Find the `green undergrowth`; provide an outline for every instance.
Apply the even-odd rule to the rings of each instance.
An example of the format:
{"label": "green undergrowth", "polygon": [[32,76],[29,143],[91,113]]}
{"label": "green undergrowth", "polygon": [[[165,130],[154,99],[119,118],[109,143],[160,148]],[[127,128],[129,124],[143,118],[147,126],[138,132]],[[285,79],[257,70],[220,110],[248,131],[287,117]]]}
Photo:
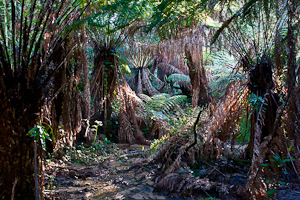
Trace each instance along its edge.
{"label": "green undergrowth", "polygon": [[117,148],[116,144],[112,143],[106,138],[103,139],[105,140],[98,141],[94,143],[94,144],[90,146],[86,145],[87,144],[76,145],[72,147],[68,147],[66,153],[64,157],[65,159],[63,160],[71,161],[79,164],[88,165],[100,162],[102,161],[109,156],[117,154]]}
{"label": "green undergrowth", "polygon": [[169,137],[168,135],[165,135],[163,136],[159,139],[155,140],[151,143],[149,153],[148,152],[148,157],[151,157],[149,156],[154,155],[157,151],[159,149],[166,143]]}

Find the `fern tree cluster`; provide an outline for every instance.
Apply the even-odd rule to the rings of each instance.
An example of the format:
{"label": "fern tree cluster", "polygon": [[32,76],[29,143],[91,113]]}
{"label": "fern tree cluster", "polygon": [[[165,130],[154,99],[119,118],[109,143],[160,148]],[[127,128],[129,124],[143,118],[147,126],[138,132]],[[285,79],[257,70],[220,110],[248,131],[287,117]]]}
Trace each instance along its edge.
{"label": "fern tree cluster", "polygon": [[[293,157],[297,159],[299,155],[297,151],[298,143],[296,137],[298,129],[299,117],[297,113],[299,109],[299,93],[297,80],[299,73],[296,55],[298,48],[298,19],[299,6],[297,1],[290,1],[272,0],[268,1],[252,0],[243,2],[239,1],[193,1],[194,5],[190,5],[191,1],[174,1],[170,0],[161,2],[154,10],[153,19],[148,27],[155,29],[165,41],[160,44],[157,59],[160,63],[151,69],[155,72],[156,68],[170,71],[168,81],[180,86],[179,79],[184,83],[189,77],[194,95],[210,89],[202,67],[217,64],[204,59],[203,52],[208,50],[212,53],[219,50],[224,45],[229,55],[234,57],[238,63],[232,62],[231,66],[225,65],[233,71],[227,71],[226,76],[215,77],[211,85],[215,92],[223,91],[223,93],[216,103],[212,102],[203,114],[208,120],[200,120],[196,138],[183,142],[173,165],[168,161],[165,155],[174,150],[170,147],[163,147],[156,157],[162,160],[162,155],[166,158],[167,174],[175,172],[180,169],[182,162],[182,156],[192,163],[201,156],[207,159],[220,158],[222,154],[229,156],[235,155],[234,151],[226,154],[226,146],[231,138],[234,146],[234,139],[239,131],[240,119],[242,129],[248,129],[245,123],[250,121],[250,141],[246,144],[250,147],[245,153],[253,160],[249,171],[250,175],[244,192],[252,198],[265,194],[268,189],[256,182],[257,178],[262,177],[263,175],[260,165],[271,160],[266,155],[288,157],[289,153],[288,147],[292,146]],[[209,32],[199,24],[195,25],[200,19],[181,15],[182,10],[201,15],[201,9],[212,9],[211,15],[224,23],[217,30],[213,26],[213,31]],[[196,42],[195,35],[206,31],[210,33],[200,35],[204,40],[211,39],[213,45],[206,44],[186,45],[177,48],[174,41],[184,41],[185,37],[192,43]],[[182,58],[186,58],[186,70],[182,70],[179,63]],[[188,38],[187,27],[193,27],[195,31]],[[180,51],[168,51],[167,42],[173,47]],[[288,113],[284,120],[280,119],[284,111]],[[259,99],[257,107],[252,104],[254,99]],[[201,95],[205,103],[209,102],[207,96]],[[290,173],[299,173],[297,161],[295,171]],[[214,61],[223,59],[223,55],[219,55]],[[188,148],[195,140],[197,145]],[[286,88],[285,98],[280,98]],[[179,27],[167,32],[170,27]],[[198,102],[195,95],[193,103]],[[287,130],[288,134],[284,135],[284,130]],[[289,144],[277,142],[281,140]],[[270,170],[268,167],[263,170]],[[149,97],[147,101],[151,103]]]}
{"label": "fern tree cluster", "polygon": [[[212,39],[215,48],[220,48],[219,44],[224,44],[230,54],[235,56],[239,63],[234,67],[229,79],[225,77],[215,83],[221,84],[223,80],[230,83],[230,79],[235,81],[228,84],[226,92],[216,105],[210,104],[208,115],[211,123],[201,124],[202,128],[198,130],[198,135],[202,136],[204,142],[196,140],[198,145],[191,149],[187,148],[194,141],[191,140],[181,148],[175,161],[168,169],[166,173],[171,173],[181,168],[181,155],[188,156],[188,160],[192,162],[197,154],[204,149],[203,153],[204,157],[214,159],[214,153],[218,156],[223,142],[229,142],[230,134],[235,132],[240,119],[243,125],[250,118],[251,135],[246,154],[253,160],[249,172],[250,176],[244,189],[245,194],[252,198],[257,198],[273,187],[264,187],[261,181],[265,171],[269,175],[272,170],[269,166],[276,165],[273,158],[278,156],[283,158],[290,157],[291,165],[297,164],[288,173],[298,174],[298,143],[294,139],[297,134],[299,117],[296,113],[299,108],[299,95],[297,87],[297,80],[299,69],[295,55],[299,50],[297,44],[298,20],[299,4],[295,1],[254,1],[239,2],[239,8],[230,7],[234,1],[229,1],[228,8],[234,8],[222,17],[228,18],[223,24]],[[287,85],[285,98],[280,99],[283,84]],[[174,1],[166,1],[165,8],[173,5]],[[162,149],[162,154],[167,154],[167,147]],[[284,112],[289,113],[284,118],[280,118]],[[256,98],[258,105],[252,105]],[[243,105],[242,101],[248,101],[248,103]],[[276,74],[287,79],[281,79]],[[261,165],[267,166],[262,170]],[[167,179],[161,181],[163,185]],[[287,135],[282,134],[287,130]],[[296,158],[293,164],[292,158]],[[179,190],[185,190],[181,186]],[[219,1],[208,1],[212,2],[223,2]],[[185,149],[190,151],[184,153]],[[251,94],[250,99],[247,95]]]}
{"label": "fern tree cluster", "polygon": [[[34,1],[30,2],[23,0],[19,2],[13,1],[8,2],[4,1],[6,5],[1,5],[0,28],[0,69],[1,85],[0,89],[1,107],[1,149],[1,177],[0,175],[1,198],[34,199],[34,194],[36,194],[36,198],[42,198],[42,182],[43,178],[41,169],[43,153],[40,141],[38,140],[36,145],[37,147],[34,153],[35,139],[26,134],[35,126],[45,121],[45,117],[51,118],[56,121],[63,111],[63,119],[68,136],[67,140],[72,140],[70,134],[78,128],[78,122],[80,125],[80,120],[70,121],[70,106],[72,102],[70,98],[76,94],[72,92],[75,77],[72,67],[77,68],[78,66],[67,67],[71,57],[70,52],[73,52],[75,46],[69,38],[70,32],[66,27],[80,18],[82,10],[79,10],[80,4],[79,0],[72,3],[53,1]],[[60,94],[63,98],[62,102],[53,101],[56,97],[60,98]],[[52,125],[57,131],[58,122]],[[64,110],[61,110],[61,102],[64,104]],[[78,107],[74,106],[74,115],[75,114]],[[51,125],[47,119],[47,126]],[[66,81],[68,77],[71,81]],[[55,108],[55,104],[60,106]],[[33,174],[35,174],[35,180]]]}
{"label": "fern tree cluster", "polygon": [[[298,146],[293,139],[297,132],[293,127],[298,123],[297,116],[294,111],[298,109],[296,105],[299,100],[297,91],[294,87],[298,84],[294,80],[296,79],[298,70],[295,54],[298,50],[295,42],[298,38],[295,33],[299,30],[294,20],[299,6],[298,2],[292,1],[249,1],[225,23],[217,33],[215,38],[221,34],[231,41],[236,41],[231,45],[237,55],[241,61],[238,67],[242,67],[248,75],[248,89],[251,94],[250,103],[252,111],[246,113],[251,113],[251,132],[249,146],[249,153],[252,158],[252,164],[249,171],[250,176],[245,189],[248,194],[254,197],[261,194],[262,185],[258,184],[253,186],[255,180],[262,175],[259,165],[264,162],[270,162],[266,155],[270,154],[274,156],[286,157],[290,154],[285,150],[290,146]],[[282,88],[281,84],[286,84],[287,88],[286,98],[280,99]],[[288,114],[284,119],[279,119],[284,109]],[[252,104],[253,99],[260,99],[258,107]],[[286,143],[278,143],[278,138],[285,138]],[[282,135],[283,129],[287,130],[287,136]],[[294,157],[297,159],[300,155],[295,151]],[[286,77],[285,81],[277,78],[282,76]],[[286,126],[279,126],[281,120]],[[283,101],[284,106],[279,107]],[[289,46],[284,51],[284,46]],[[271,188],[265,188],[264,192]],[[297,166],[297,171],[291,173],[296,173],[299,169]],[[293,96],[291,91],[295,91]]]}

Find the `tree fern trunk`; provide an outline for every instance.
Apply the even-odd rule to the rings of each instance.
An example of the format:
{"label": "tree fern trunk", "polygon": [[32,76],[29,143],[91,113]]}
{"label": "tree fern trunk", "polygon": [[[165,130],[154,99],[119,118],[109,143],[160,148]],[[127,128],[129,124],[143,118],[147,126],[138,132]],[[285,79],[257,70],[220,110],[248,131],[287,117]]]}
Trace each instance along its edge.
{"label": "tree fern trunk", "polygon": [[207,92],[207,88],[208,86],[206,78],[205,70],[201,65],[202,62],[199,61],[203,58],[202,57],[201,55],[200,58],[196,59],[193,60],[191,53],[187,46],[186,45],[185,52],[187,59],[187,64],[189,68],[189,74],[191,81],[193,94],[192,101],[192,106],[195,107],[199,105],[204,106],[211,101],[210,100],[210,99]]}
{"label": "tree fern trunk", "polygon": [[85,112],[83,116],[84,118],[89,120],[90,118],[91,113],[90,102],[91,95],[90,90],[89,71],[89,69],[87,59],[87,51],[86,53],[87,46],[87,42],[86,37],[87,39],[86,33],[86,29],[84,23],[81,27],[82,41],[82,55],[81,59],[82,63],[84,78],[84,88],[83,99],[85,107]]}
{"label": "tree fern trunk", "polygon": [[[299,95],[297,95],[297,91],[296,84],[293,84],[296,74],[297,65],[296,62],[296,50],[295,37],[292,22],[295,16],[295,7],[296,1],[291,1],[294,2],[290,4],[288,14],[289,14],[288,25],[287,42],[288,56],[287,67],[288,65],[287,76],[287,82],[288,91],[291,91],[291,95],[287,105],[287,113],[288,117],[287,124],[287,134],[289,138],[293,140],[294,144],[293,145],[295,152],[298,152],[299,146],[298,148],[298,144],[299,138],[298,140],[299,128],[299,119],[300,115],[297,111],[299,107],[299,105],[295,105],[297,101],[299,104]],[[300,165],[299,156],[297,153],[296,158],[296,160],[298,171],[300,170]]]}
{"label": "tree fern trunk", "polygon": [[[38,100],[40,97],[30,90],[25,90],[27,95],[21,95],[26,85],[16,90],[14,86],[5,84],[6,87],[0,86],[0,97],[1,101],[0,110],[0,141],[1,139],[0,148],[0,199],[11,199],[12,195],[16,199],[34,199],[35,190],[34,169],[34,145],[33,138],[26,135],[36,122],[36,113],[39,113],[39,109],[40,105]],[[18,78],[25,80],[23,76]]]}
{"label": "tree fern trunk", "polygon": [[142,86],[141,71],[143,69],[139,69],[138,74],[138,81],[137,90],[137,94],[143,94]]}

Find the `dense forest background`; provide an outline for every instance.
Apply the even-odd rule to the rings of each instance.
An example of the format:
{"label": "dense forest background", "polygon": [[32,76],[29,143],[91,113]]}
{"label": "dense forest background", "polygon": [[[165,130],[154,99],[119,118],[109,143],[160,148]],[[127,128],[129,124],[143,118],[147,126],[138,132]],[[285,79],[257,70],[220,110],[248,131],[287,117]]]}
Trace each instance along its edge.
{"label": "dense forest background", "polygon": [[[148,163],[160,163],[158,189],[188,196],[214,191],[242,199],[254,199],[273,198],[278,188],[288,182],[299,183],[300,157],[299,151],[300,115],[299,58],[300,2],[296,0],[156,0],[145,1],[125,0],[10,0],[0,0],[0,7],[0,149],[0,199],[44,199],[44,172],[48,157],[63,158],[69,151],[76,151],[80,145],[96,149],[105,142],[150,145]],[[230,167],[231,161],[248,175],[243,184],[226,184],[220,180],[214,180],[201,176],[202,166],[209,166],[213,169]]]}

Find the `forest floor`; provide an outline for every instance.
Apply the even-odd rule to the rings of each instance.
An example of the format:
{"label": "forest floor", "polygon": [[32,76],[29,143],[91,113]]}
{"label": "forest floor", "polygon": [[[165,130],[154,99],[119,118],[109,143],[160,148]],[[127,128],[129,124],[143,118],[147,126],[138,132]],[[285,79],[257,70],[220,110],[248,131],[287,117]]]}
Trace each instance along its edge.
{"label": "forest floor", "polygon": [[67,162],[65,163],[61,160],[54,159],[48,163],[45,172],[45,189],[44,193],[47,199],[176,199],[169,196],[153,192],[155,183],[154,174],[157,173],[157,164],[145,165],[147,162],[147,153],[150,147],[139,145],[118,145],[118,154],[111,155],[101,162],[88,165],[84,165],[72,162]]}
{"label": "forest floor", "polygon": [[[159,193],[154,191],[158,181],[157,174],[159,174],[158,170],[160,166],[156,164],[149,164],[147,157],[149,150],[149,146],[135,145],[125,145],[119,144],[114,153],[108,154],[103,160],[89,164],[84,164],[72,161],[62,161],[65,159],[56,159],[48,160],[44,173],[45,182],[44,183],[45,188],[44,193],[45,199],[182,199],[175,194],[171,195],[167,193]],[[273,199],[300,199],[300,188],[299,184],[291,184],[278,188],[278,192],[273,196]],[[234,182],[238,182],[243,185],[247,178],[247,174],[241,171],[237,175],[227,174]],[[209,170],[209,174],[219,176],[221,172],[215,167]],[[188,198],[183,199],[218,199],[216,198],[209,198],[204,193],[205,197]],[[229,195],[226,199],[237,199],[233,193],[233,196]],[[232,166],[231,168],[236,168]]]}

